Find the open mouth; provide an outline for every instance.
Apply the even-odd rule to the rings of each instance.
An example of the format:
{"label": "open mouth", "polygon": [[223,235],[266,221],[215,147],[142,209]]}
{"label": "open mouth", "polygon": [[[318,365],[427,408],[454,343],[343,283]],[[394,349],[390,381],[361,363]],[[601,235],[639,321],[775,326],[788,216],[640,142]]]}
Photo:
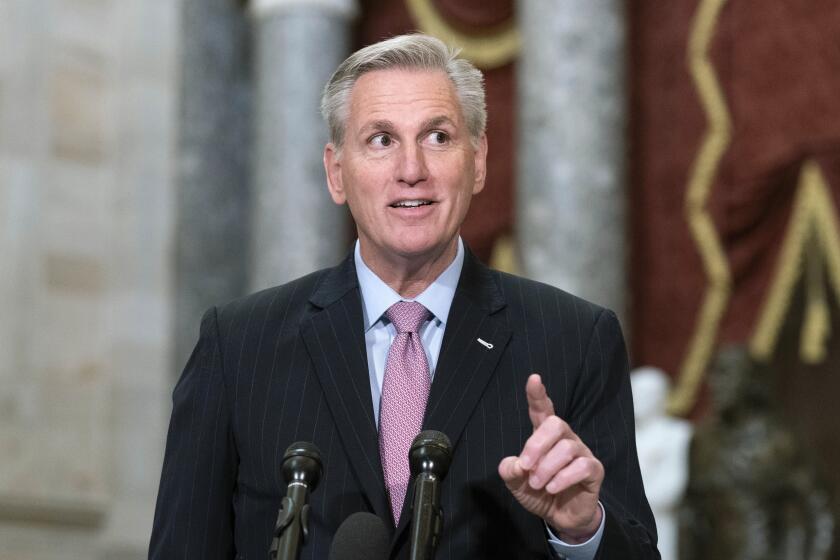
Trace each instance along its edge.
{"label": "open mouth", "polygon": [[418,207],[431,205],[435,202],[428,200],[402,200],[391,204],[390,207],[395,208],[418,208]]}

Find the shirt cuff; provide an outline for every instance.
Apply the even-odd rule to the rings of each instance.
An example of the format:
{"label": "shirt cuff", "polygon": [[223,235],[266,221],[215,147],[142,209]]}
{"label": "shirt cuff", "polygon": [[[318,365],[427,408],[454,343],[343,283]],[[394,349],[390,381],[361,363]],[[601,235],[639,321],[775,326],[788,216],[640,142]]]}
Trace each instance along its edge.
{"label": "shirt cuff", "polygon": [[593,536],[588,540],[579,544],[568,544],[559,539],[552,531],[546,522],[545,526],[549,537],[548,541],[551,547],[559,558],[566,560],[590,560],[594,559],[601,541],[603,534],[606,516],[603,506],[599,500],[598,504],[601,509],[602,517],[599,527]]}

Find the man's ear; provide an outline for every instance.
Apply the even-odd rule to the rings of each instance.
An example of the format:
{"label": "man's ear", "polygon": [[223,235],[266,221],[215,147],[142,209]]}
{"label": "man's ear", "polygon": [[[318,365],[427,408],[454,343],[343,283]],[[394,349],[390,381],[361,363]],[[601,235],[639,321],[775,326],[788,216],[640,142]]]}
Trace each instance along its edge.
{"label": "man's ear", "polygon": [[488,148],[488,144],[486,134],[483,134],[475,151],[474,158],[475,180],[472,193],[477,194],[482,191],[485,185],[487,167],[486,162]]}
{"label": "man's ear", "polygon": [[326,175],[328,188],[332,199],[336,204],[341,205],[346,204],[346,194],[343,187],[341,172],[341,163],[338,148],[331,142],[325,146],[323,159]]}

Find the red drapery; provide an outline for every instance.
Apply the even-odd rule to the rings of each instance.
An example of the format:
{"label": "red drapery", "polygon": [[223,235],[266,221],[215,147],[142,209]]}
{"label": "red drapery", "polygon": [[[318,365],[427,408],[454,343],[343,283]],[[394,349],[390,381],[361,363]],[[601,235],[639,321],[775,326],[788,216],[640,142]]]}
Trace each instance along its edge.
{"label": "red drapery", "polygon": [[[831,225],[840,206],[840,32],[840,7],[835,0],[774,0],[690,0],[671,2],[631,1],[631,204],[632,238],[631,272],[634,362],[659,365],[676,376],[675,409],[689,413],[701,395],[703,373],[716,343],[749,344],[759,358],[770,359],[795,286],[808,279],[807,268],[812,262],[821,273],[811,276],[811,292],[824,313],[830,299],[818,293],[836,291],[838,266],[832,259],[840,250]],[[812,334],[824,331],[825,317],[807,312],[802,327]],[[818,359],[819,349],[807,351],[803,342],[803,354]],[[819,335],[813,335],[808,344],[820,346]]]}

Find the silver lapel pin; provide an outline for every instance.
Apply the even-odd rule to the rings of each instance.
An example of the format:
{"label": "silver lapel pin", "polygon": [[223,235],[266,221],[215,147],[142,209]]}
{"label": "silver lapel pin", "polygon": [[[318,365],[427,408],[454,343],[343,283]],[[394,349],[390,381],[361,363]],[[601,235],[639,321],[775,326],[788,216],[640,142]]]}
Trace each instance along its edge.
{"label": "silver lapel pin", "polygon": [[477,338],[477,341],[488,349],[493,349],[494,345],[493,344],[486,341],[481,338]]}

